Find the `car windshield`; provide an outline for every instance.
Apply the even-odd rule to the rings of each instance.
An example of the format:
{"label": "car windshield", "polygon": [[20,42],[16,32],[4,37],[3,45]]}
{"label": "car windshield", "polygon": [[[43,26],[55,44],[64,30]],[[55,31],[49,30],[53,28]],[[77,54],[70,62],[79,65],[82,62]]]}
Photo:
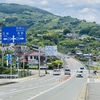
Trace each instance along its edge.
{"label": "car windshield", "polygon": [[76,71],[79,73],[83,73],[83,71]]}
{"label": "car windshield", "polygon": [[65,71],[70,71],[70,69],[65,69]]}
{"label": "car windshield", "polygon": [[54,70],[54,72],[59,72],[61,70]]}

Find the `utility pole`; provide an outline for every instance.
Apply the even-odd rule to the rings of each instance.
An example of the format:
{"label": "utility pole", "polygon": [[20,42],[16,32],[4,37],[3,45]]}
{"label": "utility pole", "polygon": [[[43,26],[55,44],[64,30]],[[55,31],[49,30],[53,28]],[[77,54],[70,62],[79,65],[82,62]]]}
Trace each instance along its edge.
{"label": "utility pole", "polygon": [[38,53],[39,51],[38,58],[38,62],[39,64],[38,63],[39,67],[38,65],[39,69],[39,77],[40,75],[40,47],[38,47]]}
{"label": "utility pole", "polygon": [[2,68],[3,66],[3,59],[4,53],[3,42],[2,44]]}
{"label": "utility pole", "polygon": [[39,78],[40,76],[40,47],[36,45],[32,45],[33,49],[38,51],[38,70],[39,68],[38,72]]}
{"label": "utility pole", "polygon": [[[90,74],[90,46],[88,44],[88,68]],[[89,42],[89,40],[86,41]]]}

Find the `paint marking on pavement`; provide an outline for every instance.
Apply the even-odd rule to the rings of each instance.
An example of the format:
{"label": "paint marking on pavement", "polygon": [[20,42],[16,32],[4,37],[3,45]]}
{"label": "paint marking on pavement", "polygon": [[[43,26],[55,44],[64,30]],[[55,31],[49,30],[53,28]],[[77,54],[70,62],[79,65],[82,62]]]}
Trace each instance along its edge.
{"label": "paint marking on pavement", "polygon": [[18,89],[13,89],[9,91],[14,91]]}
{"label": "paint marking on pavement", "polygon": [[21,90],[12,91],[5,93],[0,94],[0,95],[4,95],[11,94],[24,91],[29,90],[35,89],[47,86],[55,84],[59,83],[58,82],[54,82],[54,83],[43,85],[35,87],[25,88]]}
{"label": "paint marking on pavement", "polygon": [[89,77],[87,80],[87,83],[89,83]]}
{"label": "paint marking on pavement", "polygon": [[100,82],[100,79],[94,79],[95,82]]}
{"label": "paint marking on pavement", "polygon": [[[39,93],[39,94],[36,95],[26,100],[31,100],[47,92],[54,89],[63,84],[67,81],[71,79],[69,77],[69,79],[55,86],[44,91]],[[73,77],[72,75],[71,77]]]}
{"label": "paint marking on pavement", "polygon": [[29,87],[34,85],[32,84],[30,85],[29,86]]}
{"label": "paint marking on pavement", "polygon": [[21,87],[22,89],[27,87],[25,86]]}
{"label": "paint marking on pavement", "polygon": [[23,79],[18,82],[22,82],[20,83],[24,82],[35,79],[37,78],[32,78],[30,79],[26,79],[28,80],[24,79]]}

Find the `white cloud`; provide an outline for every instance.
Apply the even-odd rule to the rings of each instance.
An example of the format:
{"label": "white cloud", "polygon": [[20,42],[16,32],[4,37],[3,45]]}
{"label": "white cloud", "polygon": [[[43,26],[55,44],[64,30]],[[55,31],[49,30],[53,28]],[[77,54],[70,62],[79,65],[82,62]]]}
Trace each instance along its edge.
{"label": "white cloud", "polygon": [[[91,22],[91,21],[95,21],[98,22],[98,16],[100,16],[100,15],[97,15],[100,13],[99,10],[92,8],[85,8],[81,10],[78,12],[78,15],[80,19],[84,19]],[[99,20],[99,22],[100,22],[100,21]]]}
{"label": "white cloud", "polygon": [[28,5],[34,5],[36,3],[34,1],[30,0],[23,0],[25,1],[19,0],[3,0],[4,2],[9,3],[15,3]]}
{"label": "white cloud", "polygon": [[42,8],[45,10],[49,12],[51,12],[51,8]]}
{"label": "white cloud", "polygon": [[46,10],[54,14],[56,14],[62,16],[70,16],[75,18],[84,19],[88,21],[94,21],[99,22],[100,14],[100,5],[99,7],[100,3],[100,0],[91,0],[93,1],[89,0],[23,0],[25,1],[21,0],[0,0],[1,3],[16,3],[20,4],[29,5],[42,9]]}
{"label": "white cloud", "polygon": [[44,0],[39,3],[43,5],[48,5],[48,4],[47,0]]}

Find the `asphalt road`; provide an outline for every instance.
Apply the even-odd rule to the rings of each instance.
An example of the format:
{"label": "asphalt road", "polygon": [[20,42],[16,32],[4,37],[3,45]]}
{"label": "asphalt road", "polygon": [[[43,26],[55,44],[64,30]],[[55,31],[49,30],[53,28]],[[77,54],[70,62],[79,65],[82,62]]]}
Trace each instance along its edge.
{"label": "asphalt road", "polygon": [[43,77],[34,77],[28,78],[25,80],[23,80],[18,83],[2,86],[0,86],[0,100],[66,100],[64,99],[69,100],[77,100],[78,97],[82,88],[83,84],[87,82],[87,72],[84,72],[84,77],[82,78],[77,78],[76,75],[76,71],[81,65],[80,63],[76,61],[71,58],[67,59],[65,59],[67,62],[69,67],[71,68],[72,72],[71,76],[65,75],[64,76],[64,72],[62,68],[62,74],[57,76],[58,75],[53,75],[51,70],[50,74],[51,73],[50,75],[47,75]]}

